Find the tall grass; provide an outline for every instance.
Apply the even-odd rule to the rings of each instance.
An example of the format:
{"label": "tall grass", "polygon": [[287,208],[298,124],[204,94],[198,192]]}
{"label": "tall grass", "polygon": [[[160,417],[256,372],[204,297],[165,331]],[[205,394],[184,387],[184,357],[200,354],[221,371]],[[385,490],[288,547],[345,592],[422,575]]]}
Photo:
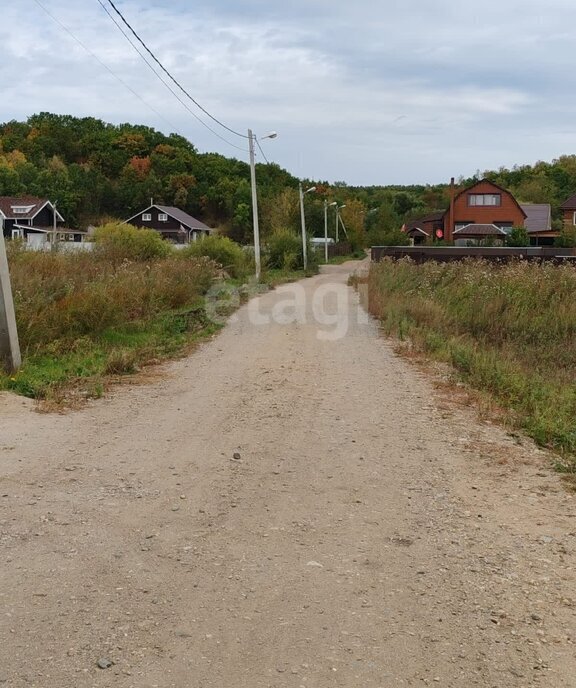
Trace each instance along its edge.
{"label": "tall grass", "polygon": [[174,256],[149,262],[125,261],[116,266],[100,255],[17,251],[10,254],[10,269],[20,341],[25,356],[36,353],[48,344],[54,348],[60,342],[65,348],[71,341],[84,336],[98,336],[109,327],[154,316],[161,312],[193,305],[209,287],[215,273],[215,266],[207,259],[184,259]]}
{"label": "tall grass", "polygon": [[0,388],[10,388],[31,396],[44,396],[50,385],[79,377],[118,372],[122,367],[126,373],[143,359],[173,352],[185,343],[185,332],[198,329],[190,322],[191,312],[203,325],[202,296],[208,290],[219,270],[213,262],[206,258],[183,257],[173,252],[147,260],[118,259],[118,245],[113,246],[113,260],[106,250],[79,253],[57,252],[50,253],[27,251],[12,244],[9,251],[9,262],[19,336],[24,362],[22,369],[11,378],[0,376]]}
{"label": "tall grass", "polygon": [[540,444],[556,449],[563,454],[562,467],[572,471],[576,470],[576,286],[576,267],[520,262],[504,265],[496,265],[478,261],[444,264],[431,262],[418,266],[408,259],[397,262],[386,260],[371,267],[368,289],[370,311],[381,320],[383,328],[388,334],[410,339],[415,348],[451,364],[470,385],[490,393],[514,421]]}

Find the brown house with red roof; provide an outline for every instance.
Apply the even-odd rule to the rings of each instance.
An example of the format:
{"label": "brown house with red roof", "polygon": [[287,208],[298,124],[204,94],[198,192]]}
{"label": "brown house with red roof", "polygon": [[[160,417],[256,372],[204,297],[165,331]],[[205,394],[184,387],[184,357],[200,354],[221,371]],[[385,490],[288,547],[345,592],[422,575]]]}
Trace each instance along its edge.
{"label": "brown house with red roof", "polygon": [[451,201],[450,208],[444,213],[444,238],[448,241],[463,239],[476,239],[485,238],[489,236],[503,238],[512,227],[524,227],[527,215],[511,193],[490,180],[484,179],[456,193]]}
{"label": "brown house with red roof", "polygon": [[[437,240],[453,241],[457,244],[465,244],[471,241],[480,241],[489,239],[502,244],[512,227],[525,227],[530,237],[531,244],[551,244],[559,233],[551,230],[551,209],[549,204],[519,204],[511,193],[494,182],[484,179],[464,189],[456,190],[452,186],[452,198],[450,206],[446,211],[440,211],[407,223],[404,229],[413,240],[415,244],[426,243]],[[576,194],[574,200],[574,211],[572,219],[576,217]]]}

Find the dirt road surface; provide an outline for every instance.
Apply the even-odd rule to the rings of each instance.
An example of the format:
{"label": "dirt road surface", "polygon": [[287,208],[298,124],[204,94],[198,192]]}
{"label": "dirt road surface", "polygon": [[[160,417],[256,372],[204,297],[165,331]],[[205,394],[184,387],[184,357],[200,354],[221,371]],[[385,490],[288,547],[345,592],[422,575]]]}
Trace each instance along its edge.
{"label": "dirt road surface", "polygon": [[244,306],[220,334],[189,357],[163,367],[157,381],[119,388],[108,398],[66,415],[38,415],[28,402],[4,395],[0,400],[0,685],[16,688],[289,688],[396,688],[400,686],[575,687],[576,593],[575,580],[576,500],[547,466],[548,457],[527,442],[477,418],[470,409],[434,389],[431,379],[397,356],[359,306],[355,292],[345,286],[348,273],[359,264],[348,264],[265,295]]}

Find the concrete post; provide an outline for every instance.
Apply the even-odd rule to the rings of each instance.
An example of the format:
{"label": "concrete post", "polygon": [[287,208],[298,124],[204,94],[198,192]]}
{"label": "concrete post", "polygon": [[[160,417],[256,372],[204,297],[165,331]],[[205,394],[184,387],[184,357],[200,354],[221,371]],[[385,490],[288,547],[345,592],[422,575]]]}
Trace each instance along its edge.
{"label": "concrete post", "polygon": [[14,307],[3,231],[3,222],[0,222],[0,364],[3,365],[8,372],[13,372],[19,368],[21,364],[21,357],[17,331]]}

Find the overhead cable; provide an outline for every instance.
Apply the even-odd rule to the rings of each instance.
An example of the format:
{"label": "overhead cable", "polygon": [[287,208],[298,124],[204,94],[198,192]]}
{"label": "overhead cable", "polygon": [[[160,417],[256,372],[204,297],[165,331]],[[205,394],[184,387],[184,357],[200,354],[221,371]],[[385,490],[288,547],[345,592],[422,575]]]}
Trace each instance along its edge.
{"label": "overhead cable", "polygon": [[229,127],[215,117],[199,103],[192,96],[162,64],[156,56],[150,49],[125,18],[112,0],[107,1],[113,9],[130,31],[151,57],[162,70],[185,95],[203,112],[212,120],[228,131],[242,138],[248,139],[247,134],[240,133]]}
{"label": "overhead cable", "polygon": [[178,94],[154,67],[133,41],[110,11],[103,0],[97,0],[102,8],[117,27],[126,39],[142,59],[155,75],[193,117],[203,126],[218,138],[232,147],[247,153],[248,150],[236,145],[221,135],[200,118]]}

